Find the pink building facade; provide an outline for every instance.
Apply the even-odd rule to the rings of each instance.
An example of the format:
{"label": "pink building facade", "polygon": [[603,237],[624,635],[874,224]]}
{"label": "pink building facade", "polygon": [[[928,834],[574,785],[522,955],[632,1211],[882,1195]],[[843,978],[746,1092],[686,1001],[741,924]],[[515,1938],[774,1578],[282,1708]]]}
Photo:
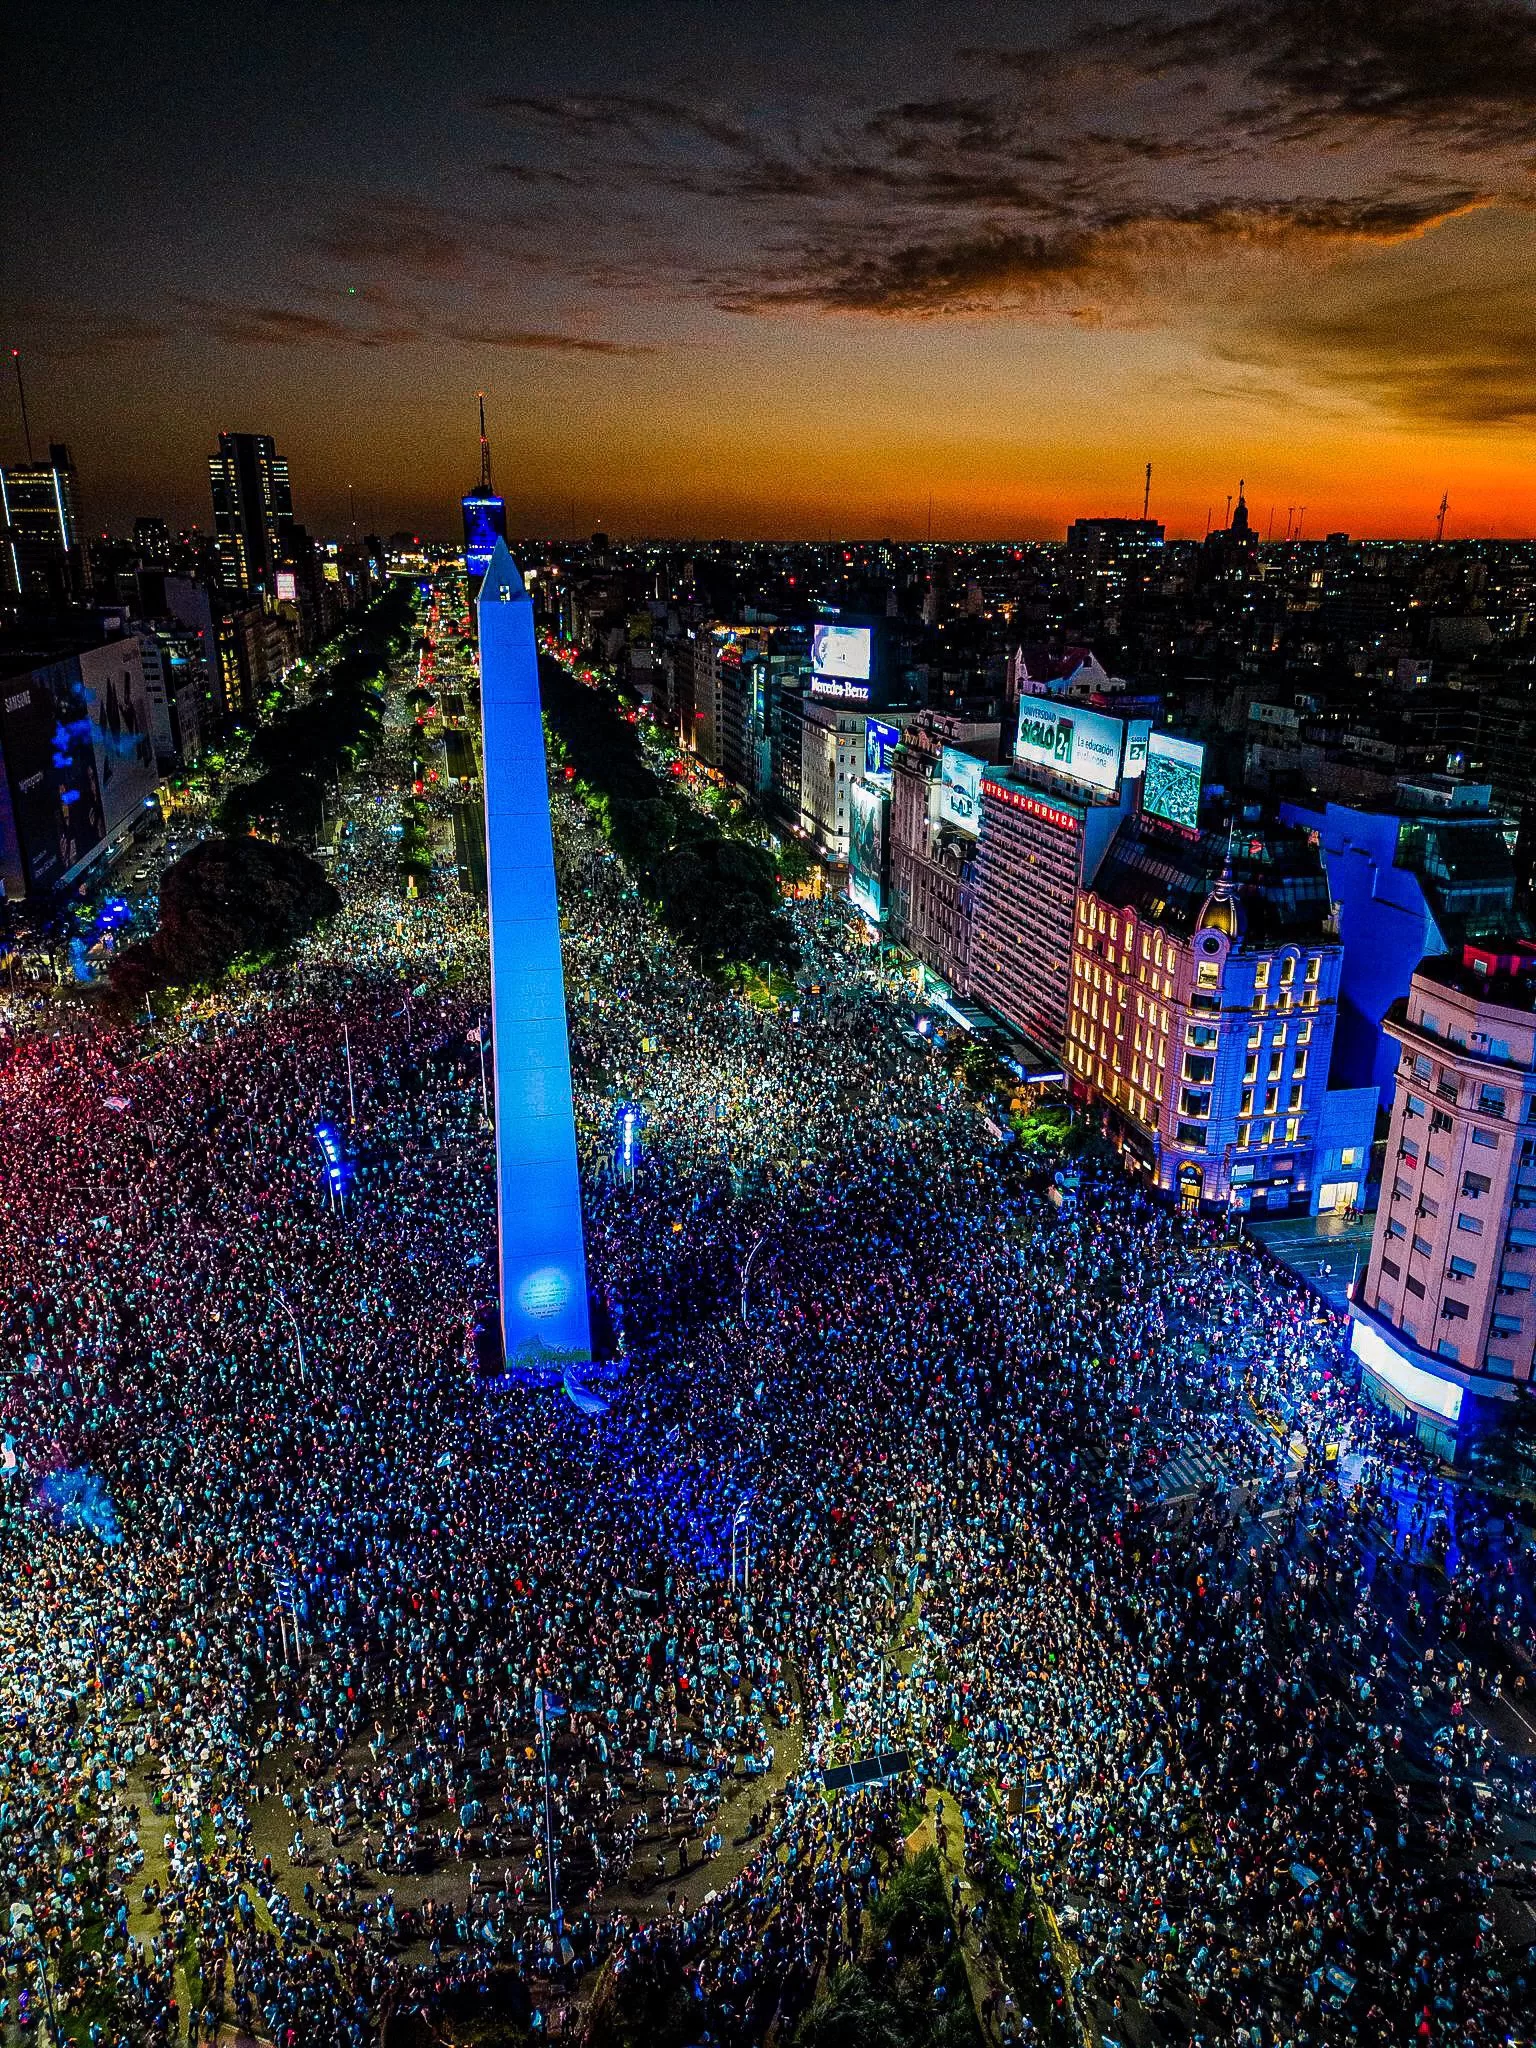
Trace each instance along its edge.
{"label": "pink building facade", "polygon": [[1529,1399],[1536,1339],[1536,952],[1466,945],[1459,954],[1424,960],[1383,1026],[1400,1049],[1381,1197],[1368,1267],[1355,1292],[1352,1339],[1369,1391],[1414,1423],[1422,1440],[1447,1457],[1461,1457],[1474,1441],[1522,1419]]}

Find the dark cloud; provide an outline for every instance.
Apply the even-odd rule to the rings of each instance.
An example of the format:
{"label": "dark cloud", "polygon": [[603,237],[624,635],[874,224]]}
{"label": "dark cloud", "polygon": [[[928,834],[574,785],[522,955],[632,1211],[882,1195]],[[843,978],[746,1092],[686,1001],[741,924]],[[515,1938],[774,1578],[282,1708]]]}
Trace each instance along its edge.
{"label": "dark cloud", "polygon": [[660,96],[637,93],[604,92],[594,94],[538,96],[499,93],[487,95],[483,103],[487,110],[559,136],[575,135],[607,142],[619,136],[642,142],[689,137],[729,150],[751,150],[754,145],[751,131],[734,118]]}
{"label": "dark cloud", "polygon": [[1536,14],[1520,0],[1249,0],[1191,15],[1159,10],[1083,30],[1061,51],[1022,50],[985,53],[988,60],[1032,74],[1101,65],[1152,81],[1179,76],[1209,85],[1213,73],[1235,73],[1257,96],[1248,118],[1274,136],[1318,138],[1334,123],[1397,125],[1484,144],[1528,143],[1536,113]]}
{"label": "dark cloud", "polygon": [[289,348],[321,345],[348,348],[375,349],[409,342],[419,338],[419,327],[399,321],[382,322],[369,317],[353,319],[309,308],[187,298],[179,302],[187,324],[228,345]]}
{"label": "dark cloud", "polygon": [[516,351],[541,352],[579,356],[638,357],[657,353],[653,345],[622,342],[554,331],[505,329],[494,327],[476,328],[445,326],[441,331],[444,338],[467,346]]}
{"label": "dark cloud", "polygon": [[466,256],[462,214],[424,202],[393,196],[363,200],[346,207],[315,239],[315,245],[325,257],[346,268],[364,270],[377,265],[402,268],[421,276],[449,277],[462,273]]}
{"label": "dark cloud", "polygon": [[1092,227],[1045,234],[995,231],[947,240],[929,240],[877,252],[825,246],[805,250],[795,264],[721,292],[720,303],[732,310],[761,312],[798,304],[834,311],[911,316],[1054,307],[1076,319],[1090,318],[1107,293],[1127,293],[1153,272],[1232,251],[1315,252],[1400,242],[1482,203],[1482,195],[1464,190],[1416,202],[1376,197],[1361,200],[1239,206],[1217,203],[1109,218]]}

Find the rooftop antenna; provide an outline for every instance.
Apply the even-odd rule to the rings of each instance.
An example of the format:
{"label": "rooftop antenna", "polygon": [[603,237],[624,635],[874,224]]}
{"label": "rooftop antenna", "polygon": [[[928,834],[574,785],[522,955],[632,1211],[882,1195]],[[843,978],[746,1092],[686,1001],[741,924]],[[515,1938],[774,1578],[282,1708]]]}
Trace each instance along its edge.
{"label": "rooftop antenna", "polygon": [[19,349],[13,348],[11,352],[16,376],[27,461],[30,465],[33,460],[33,455],[20,354]]}
{"label": "rooftop antenna", "polygon": [[1145,475],[1143,509],[1142,518],[1144,524],[1147,520],[1149,513],[1150,487],[1152,478],[1153,466],[1149,460],[1145,467]]}
{"label": "rooftop antenna", "polygon": [[1437,544],[1443,541],[1445,523],[1448,507],[1448,489],[1443,495],[1439,506],[1436,524],[1435,537]]}
{"label": "rooftop antenna", "polygon": [[1288,543],[1291,538],[1291,533],[1294,511],[1294,506],[1288,506],[1287,510],[1286,533],[1285,538]]}
{"label": "rooftop antenna", "polygon": [[350,482],[348,486],[349,502],[349,518],[351,533],[355,537],[357,524],[356,517],[354,486]]}
{"label": "rooftop antenna", "polygon": [[1269,513],[1266,532],[1266,544],[1272,539],[1272,533],[1275,510],[1274,504],[1269,508]]}
{"label": "rooftop antenna", "polygon": [[1205,531],[1206,537],[1209,537],[1211,526],[1212,508],[1208,507]]}
{"label": "rooftop antenna", "polygon": [[1302,528],[1306,507],[1304,503],[1297,508],[1296,532],[1295,537],[1299,544],[1302,537]]}
{"label": "rooftop antenna", "polygon": [[492,483],[489,444],[486,431],[484,397],[484,391],[477,393],[479,405],[481,466],[480,488],[483,494],[490,495],[492,491]]}
{"label": "rooftop antenna", "polygon": [[1232,494],[1228,493],[1226,500],[1226,511],[1225,516],[1226,524],[1230,527],[1231,520]]}

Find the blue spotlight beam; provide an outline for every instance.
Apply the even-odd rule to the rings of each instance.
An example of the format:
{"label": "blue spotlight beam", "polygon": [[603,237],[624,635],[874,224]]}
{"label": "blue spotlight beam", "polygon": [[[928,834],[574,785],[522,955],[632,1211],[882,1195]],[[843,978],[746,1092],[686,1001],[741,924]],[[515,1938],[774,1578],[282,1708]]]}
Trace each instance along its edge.
{"label": "blue spotlight beam", "polygon": [[539,1370],[589,1361],[592,1350],[547,775],[531,602],[504,540],[497,540],[478,596],[495,1088],[502,1328],[508,1369]]}

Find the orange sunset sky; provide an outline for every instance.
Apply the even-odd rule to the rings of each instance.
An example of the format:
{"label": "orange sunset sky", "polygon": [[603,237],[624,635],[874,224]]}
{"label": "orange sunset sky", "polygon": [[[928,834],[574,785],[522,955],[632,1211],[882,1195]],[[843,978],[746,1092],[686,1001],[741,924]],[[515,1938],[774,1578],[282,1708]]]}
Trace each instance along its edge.
{"label": "orange sunset sky", "polygon": [[[346,519],[350,483],[361,521],[448,536],[476,465],[474,391],[486,389],[496,465],[514,531],[921,536],[959,537],[1057,537],[1077,512],[1139,512],[1144,463],[1154,462],[1152,507],[1174,533],[1199,533],[1243,476],[1260,533],[1305,504],[1305,531],[1422,536],[1449,491],[1449,534],[1536,533],[1535,15],[1518,0],[1221,6],[482,6],[195,7],[35,11],[19,35],[5,192],[6,340],[23,351],[34,437],[70,440],[94,524],[151,512],[207,523],[205,457],[220,427],[272,431],[291,463],[298,513],[322,531]],[[0,450],[20,456],[20,416],[8,390]]]}

